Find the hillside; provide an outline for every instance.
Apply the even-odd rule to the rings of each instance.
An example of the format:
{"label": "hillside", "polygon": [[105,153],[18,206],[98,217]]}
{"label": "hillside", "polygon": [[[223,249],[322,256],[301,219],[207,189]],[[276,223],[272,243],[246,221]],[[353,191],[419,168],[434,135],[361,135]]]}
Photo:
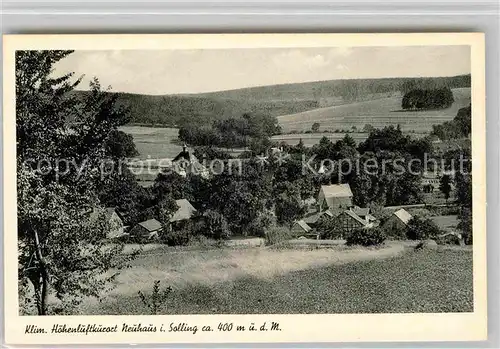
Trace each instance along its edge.
{"label": "hillside", "polygon": [[[317,100],[330,98],[334,96],[339,97],[348,97],[349,93],[354,97],[362,98],[366,95],[381,94],[393,92],[399,92],[403,89],[409,89],[413,87],[448,87],[453,88],[466,87],[470,87],[470,75],[462,75],[451,77],[419,78],[390,78],[368,79],[343,79],[290,84],[273,85],[198,94],[196,96],[201,97],[246,100],[272,101],[277,100]],[[406,87],[408,81],[412,81],[411,86]]]}
{"label": "hillside", "polygon": [[[194,121],[204,123],[210,123],[214,120],[230,117],[239,117],[245,113],[262,114],[277,116],[299,113],[315,109],[345,104],[354,101],[358,102],[395,96],[399,96],[409,82],[411,86],[447,86],[451,88],[470,87],[470,75],[452,77],[422,78],[415,79],[407,78],[362,79],[322,81],[303,83],[265,86],[198,94],[168,95],[159,96],[122,93],[115,93],[118,97],[118,104],[130,109],[132,124],[177,126]],[[76,93],[86,93],[81,91]]]}
{"label": "hillside", "polygon": [[304,132],[311,129],[312,124],[316,122],[320,124],[320,131],[350,130],[351,129],[362,130],[366,124],[378,128],[393,124],[400,124],[403,131],[422,132],[431,132],[433,124],[439,124],[454,118],[460,108],[469,105],[471,92],[469,88],[454,88],[453,92],[455,101],[450,108],[443,109],[416,111],[401,111],[401,96],[385,98],[330,107],[316,109],[299,113],[280,116],[278,120],[284,133],[292,131]]}

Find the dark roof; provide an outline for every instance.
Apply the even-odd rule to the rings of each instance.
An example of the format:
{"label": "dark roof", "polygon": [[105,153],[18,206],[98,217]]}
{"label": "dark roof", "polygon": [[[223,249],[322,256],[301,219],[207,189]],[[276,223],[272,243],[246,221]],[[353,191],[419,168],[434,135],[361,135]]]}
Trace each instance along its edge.
{"label": "dark roof", "polygon": [[294,224],[298,225],[300,228],[306,232],[309,232],[313,229],[303,220],[299,220],[294,223]]}
{"label": "dark roof", "polygon": [[351,217],[364,226],[364,225],[368,224],[367,223],[364,219],[360,218],[357,214],[350,210],[345,210],[344,213]]}
{"label": "dark roof", "polygon": [[149,219],[149,220],[142,222],[138,223],[138,224],[150,232],[153,232],[161,229],[162,227],[161,223],[155,219]]}
{"label": "dark roof", "polygon": [[310,224],[312,224],[317,223],[322,216],[326,215],[330,217],[334,217],[335,216],[334,213],[329,210],[325,210],[327,211],[318,212],[311,214],[307,216],[302,219],[305,223]]}
{"label": "dark roof", "polygon": [[303,218],[303,221],[308,224],[313,224],[317,222],[321,216],[322,214],[322,212],[316,212],[318,213],[314,213]]}
{"label": "dark roof", "polygon": [[182,150],[173,160],[173,162],[178,161],[182,159],[189,161],[190,161],[190,153],[188,151]]}

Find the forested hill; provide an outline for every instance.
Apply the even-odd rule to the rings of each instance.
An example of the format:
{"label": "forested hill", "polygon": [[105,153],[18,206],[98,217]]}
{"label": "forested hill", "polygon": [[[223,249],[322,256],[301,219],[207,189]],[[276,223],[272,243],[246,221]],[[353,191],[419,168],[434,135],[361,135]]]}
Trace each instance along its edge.
{"label": "forested hill", "polygon": [[123,93],[118,93],[118,104],[130,108],[131,118],[131,123],[155,125],[180,126],[195,120],[199,123],[211,124],[215,119],[237,118],[246,113],[276,116],[297,113],[318,108],[348,103],[354,101],[373,99],[396,93],[404,93],[414,88],[461,87],[470,87],[470,74],[452,77],[420,78],[396,78],[336,80],[265,86],[198,94],[170,95],[157,96]]}

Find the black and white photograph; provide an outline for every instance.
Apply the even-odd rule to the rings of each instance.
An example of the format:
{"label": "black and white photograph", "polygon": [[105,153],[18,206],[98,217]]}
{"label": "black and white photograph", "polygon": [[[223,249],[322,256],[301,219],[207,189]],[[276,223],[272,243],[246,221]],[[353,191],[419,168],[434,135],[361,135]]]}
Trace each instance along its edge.
{"label": "black and white photograph", "polygon": [[[483,241],[485,232],[473,228],[473,187],[482,177],[472,179],[473,157],[474,80],[471,44],[396,45],[338,45],[327,46],[204,48],[109,49],[97,48],[28,49],[15,51],[15,109],[16,199],[17,239],[17,315],[32,319],[37,316],[275,314],[362,314],[475,313],[474,242]],[[193,334],[203,330],[186,322],[171,324],[168,320],[164,327]],[[126,325],[118,324],[118,331],[153,331],[147,321]],[[223,322],[212,331],[237,331],[238,323]],[[59,324],[59,329],[47,328],[49,333],[86,331]],[[268,321],[266,331],[281,331],[280,324]]]}

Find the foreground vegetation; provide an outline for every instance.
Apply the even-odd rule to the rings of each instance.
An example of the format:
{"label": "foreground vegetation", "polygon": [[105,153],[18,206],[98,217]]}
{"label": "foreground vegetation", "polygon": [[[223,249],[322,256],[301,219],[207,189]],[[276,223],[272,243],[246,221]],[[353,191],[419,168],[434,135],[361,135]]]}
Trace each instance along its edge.
{"label": "foreground vegetation", "polygon": [[[334,264],[293,271],[279,275],[269,275],[265,273],[245,273],[231,281],[206,280],[198,281],[194,279],[188,280],[181,286],[175,287],[161,300],[158,313],[169,314],[260,313],[381,313],[404,312],[466,312],[473,311],[473,293],[472,250],[463,248],[434,250],[408,251],[402,255],[386,259],[377,259],[353,262],[340,265]],[[103,302],[88,310],[92,314],[148,314],[149,310],[137,295],[121,295]],[[219,276],[231,270],[244,268],[233,264],[227,264],[218,266]],[[161,281],[162,287],[168,287],[170,280]],[[174,269],[182,269],[182,265],[176,264]],[[203,268],[209,261],[205,261],[199,265]],[[149,291],[154,283],[151,278]],[[176,277],[183,279],[182,274]],[[216,258],[216,263],[221,262]],[[226,253],[222,250],[218,253]]]}

